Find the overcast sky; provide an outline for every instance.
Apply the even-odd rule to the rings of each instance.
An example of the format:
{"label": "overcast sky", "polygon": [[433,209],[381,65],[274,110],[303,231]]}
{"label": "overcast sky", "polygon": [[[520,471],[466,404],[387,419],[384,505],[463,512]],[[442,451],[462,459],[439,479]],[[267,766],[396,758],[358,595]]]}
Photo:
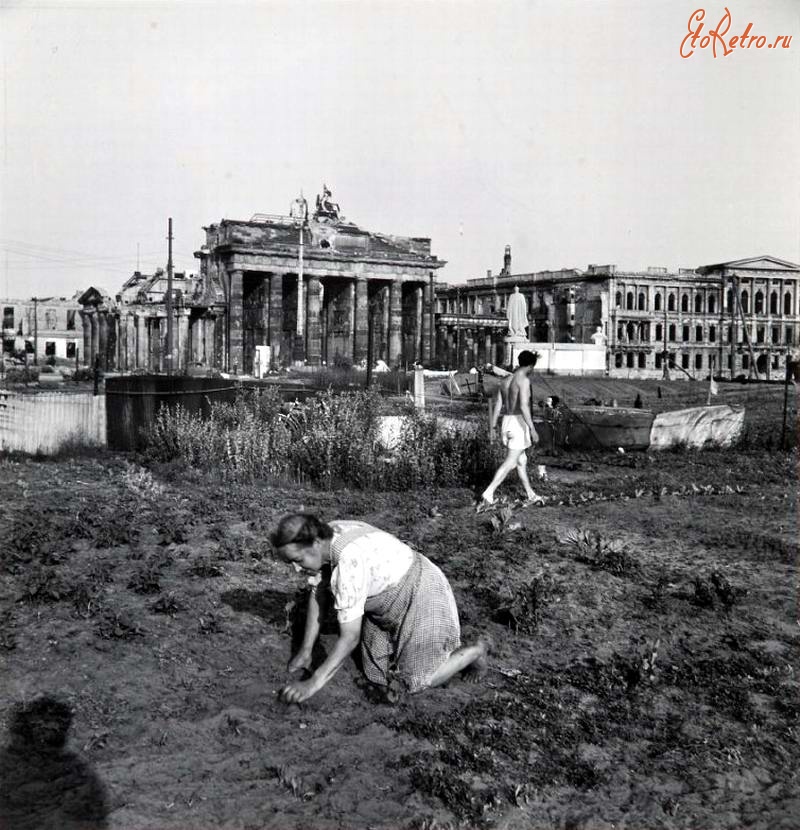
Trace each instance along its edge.
{"label": "overcast sky", "polygon": [[705,30],[714,28],[726,6],[698,0],[540,0],[536,2],[318,2],[12,2],[0,0],[3,121],[0,193],[0,292],[14,297],[66,295],[94,284],[114,293],[137,266],[137,244],[142,271],[167,264],[167,218],[174,217],[176,269],[197,270],[192,254],[204,241],[203,226],[224,219],[248,219],[255,213],[285,213],[302,187],[311,203],[325,181],[348,219],[372,231],[432,238],[432,252],[448,262],[438,278],[452,283],[500,269],[505,244],[512,246],[514,272],[614,263],[622,267],[690,267],[766,253],[800,263],[800,2],[796,0],[728,0],[731,37],[751,23],[754,35],[793,35],[789,48],[740,50],[715,58],[709,47],[684,60],[678,53],[693,11],[705,8]]}

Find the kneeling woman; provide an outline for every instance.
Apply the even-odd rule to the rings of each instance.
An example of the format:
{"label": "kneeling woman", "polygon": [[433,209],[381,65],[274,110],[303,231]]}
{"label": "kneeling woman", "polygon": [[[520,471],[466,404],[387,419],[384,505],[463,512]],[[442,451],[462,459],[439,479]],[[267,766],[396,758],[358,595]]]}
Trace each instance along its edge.
{"label": "kneeling woman", "polygon": [[270,539],[279,556],[300,571],[316,577],[309,600],[304,637],[299,651],[289,663],[289,671],[310,668],[312,649],[318,635],[327,597],[333,595],[340,631],[335,647],[308,680],[289,683],[280,694],[288,702],[301,702],[311,697],[326,684],[360,642],[364,673],[371,682],[385,687],[396,676],[410,693],[440,685],[465,668],[478,675],[486,666],[487,643],[481,639],[473,646],[461,647],[457,606],[450,586],[442,571],[425,557],[386,532],[360,521],[341,521],[325,523],[310,513],[296,513],[283,517]]}

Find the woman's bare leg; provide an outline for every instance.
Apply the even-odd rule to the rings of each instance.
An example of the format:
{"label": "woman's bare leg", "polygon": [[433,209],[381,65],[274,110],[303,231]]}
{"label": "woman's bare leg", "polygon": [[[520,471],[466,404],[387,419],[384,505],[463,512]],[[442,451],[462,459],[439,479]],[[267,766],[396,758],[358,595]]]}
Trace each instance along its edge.
{"label": "woman's bare leg", "polygon": [[487,667],[487,656],[491,645],[491,641],[488,637],[479,639],[475,645],[462,647],[452,653],[448,659],[439,667],[430,680],[429,687],[439,686],[446,682],[456,674],[469,669],[476,680],[484,673]]}

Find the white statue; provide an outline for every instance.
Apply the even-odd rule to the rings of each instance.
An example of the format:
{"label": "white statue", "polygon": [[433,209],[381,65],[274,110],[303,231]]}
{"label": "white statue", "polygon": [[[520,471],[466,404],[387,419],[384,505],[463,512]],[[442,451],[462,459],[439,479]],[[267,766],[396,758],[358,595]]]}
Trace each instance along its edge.
{"label": "white statue", "polygon": [[524,296],[519,291],[519,287],[515,285],[514,290],[509,299],[507,309],[507,318],[509,326],[509,335],[512,337],[520,337],[526,340],[528,323],[527,312],[527,303]]}
{"label": "white statue", "polygon": [[591,337],[595,345],[599,347],[604,347],[606,344],[606,337],[603,332],[602,326],[598,325],[595,332]]}

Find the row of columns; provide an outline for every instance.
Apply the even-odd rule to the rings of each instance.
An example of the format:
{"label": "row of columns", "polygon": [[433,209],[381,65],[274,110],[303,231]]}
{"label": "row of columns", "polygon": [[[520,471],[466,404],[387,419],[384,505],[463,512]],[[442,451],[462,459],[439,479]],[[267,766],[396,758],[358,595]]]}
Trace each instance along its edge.
{"label": "row of columns", "polygon": [[[329,320],[332,310],[344,311],[347,342],[341,355],[358,363],[367,358],[371,314],[374,334],[379,333],[382,341],[375,343],[373,358],[381,357],[391,364],[397,364],[406,359],[428,362],[431,358],[433,298],[433,277],[424,283],[414,283],[411,320],[413,324],[404,326],[404,280],[379,281],[360,276],[348,279],[307,275],[303,279],[302,299],[305,322],[302,343],[292,342],[293,358],[318,366],[324,358],[331,360],[331,345],[335,339]],[[290,331],[285,321],[292,319],[293,304],[297,302],[297,275],[268,274],[263,276],[261,326],[275,362],[287,363],[289,356],[285,354]],[[229,297],[227,369],[249,371],[251,367],[245,366],[244,331],[244,273],[240,268],[229,271]],[[284,276],[294,276],[293,292],[291,280],[284,285]],[[377,281],[380,287],[372,289]],[[407,305],[410,298],[406,290]]]}
{"label": "row of columns", "polygon": [[447,366],[455,368],[463,368],[482,365],[488,363],[499,365],[503,359],[505,328],[466,326],[458,326],[451,324],[440,325],[437,334],[437,344],[435,360]]}
{"label": "row of columns", "polygon": [[219,364],[220,348],[218,333],[219,314],[210,312],[192,319],[190,309],[181,308],[174,311],[173,344],[167,342],[167,316],[146,312],[94,308],[81,311],[83,327],[83,364],[93,367],[99,357],[100,368],[106,371],[112,370],[129,371],[139,369],[149,371],[182,371],[191,365],[215,366]]}

